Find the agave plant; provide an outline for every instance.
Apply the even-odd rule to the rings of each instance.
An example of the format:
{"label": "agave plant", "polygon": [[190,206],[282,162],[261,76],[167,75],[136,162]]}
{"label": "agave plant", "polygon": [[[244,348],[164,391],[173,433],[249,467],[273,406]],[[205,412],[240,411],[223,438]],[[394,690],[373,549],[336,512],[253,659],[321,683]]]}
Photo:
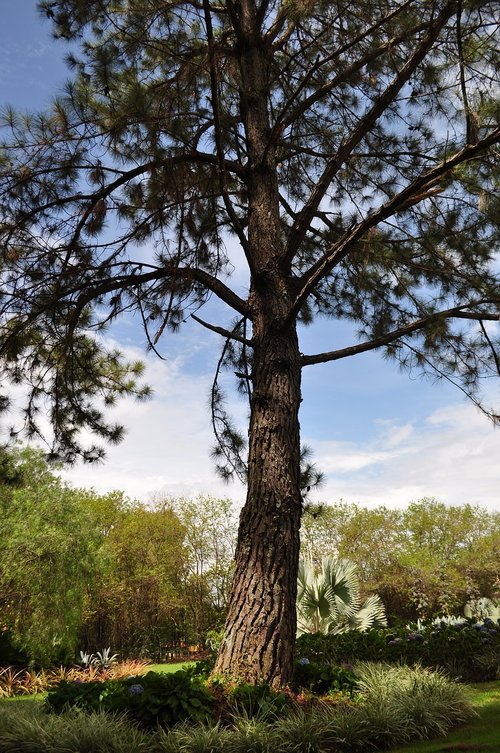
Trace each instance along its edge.
{"label": "agave plant", "polygon": [[107,647],[102,649],[101,651],[97,651],[95,655],[92,660],[92,664],[97,667],[101,669],[107,669],[119,659],[118,654],[111,654],[111,648]]}
{"label": "agave plant", "polygon": [[325,558],[322,562],[321,569],[318,573],[310,562],[301,562],[299,566],[297,602],[297,633],[327,633],[334,634],[356,629],[363,631],[373,627],[387,625],[383,603],[377,595],[370,596],[361,604],[359,582],[356,564],[346,559]]}

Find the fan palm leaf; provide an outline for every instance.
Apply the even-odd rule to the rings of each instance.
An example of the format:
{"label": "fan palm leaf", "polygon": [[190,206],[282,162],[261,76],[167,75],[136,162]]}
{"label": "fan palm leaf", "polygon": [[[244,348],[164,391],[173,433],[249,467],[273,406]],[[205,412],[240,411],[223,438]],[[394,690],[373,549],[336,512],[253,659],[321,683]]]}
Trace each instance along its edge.
{"label": "fan palm leaf", "polygon": [[357,575],[357,566],[349,560],[330,557],[323,560],[320,573],[316,572],[311,562],[301,562],[299,566],[297,601],[297,631],[299,635],[303,633],[336,633],[351,629],[365,630],[372,626],[386,624],[384,608],[379,596],[371,596],[361,605],[359,593],[359,583]]}

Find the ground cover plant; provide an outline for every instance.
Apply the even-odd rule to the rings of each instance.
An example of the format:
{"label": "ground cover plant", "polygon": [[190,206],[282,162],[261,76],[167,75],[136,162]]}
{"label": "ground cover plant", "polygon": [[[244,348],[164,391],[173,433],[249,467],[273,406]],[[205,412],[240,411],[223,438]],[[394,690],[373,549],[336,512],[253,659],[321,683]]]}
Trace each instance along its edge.
{"label": "ground cover plant", "polygon": [[[84,667],[77,666],[67,667],[62,666],[50,669],[38,671],[8,666],[0,669],[0,698],[34,694],[45,692],[57,685],[62,681],[69,682],[87,683],[107,680],[125,678],[131,675],[143,674],[149,667],[149,662],[137,660],[129,660],[114,663],[112,666],[106,667],[91,665]],[[180,669],[182,665],[172,665]]]}
{"label": "ground cover plant", "polygon": [[[471,718],[472,711],[465,688],[452,682],[442,674],[420,668],[394,667],[364,663],[357,666],[358,696],[350,699],[341,696],[313,704],[297,701],[285,707],[280,699],[274,707],[271,702],[251,708],[235,704],[232,716],[206,722],[184,723],[148,732],[131,723],[120,713],[108,714],[101,710],[88,713],[76,708],[58,714],[45,712],[43,703],[8,701],[0,704],[0,753],[27,751],[32,753],[115,752],[180,753],[184,751],[207,753],[336,753],[374,749],[382,749],[414,739],[424,739],[447,732],[450,728]],[[268,699],[280,696],[268,687]],[[133,703],[138,696],[133,693],[130,697]],[[176,675],[164,675],[164,680]]]}
{"label": "ground cover plant", "polygon": [[498,722],[500,718],[500,681],[492,683],[486,683],[470,687],[474,710],[478,713],[463,726],[447,735],[446,740],[440,739],[410,744],[394,750],[392,753],[496,753],[500,748],[500,726]]}

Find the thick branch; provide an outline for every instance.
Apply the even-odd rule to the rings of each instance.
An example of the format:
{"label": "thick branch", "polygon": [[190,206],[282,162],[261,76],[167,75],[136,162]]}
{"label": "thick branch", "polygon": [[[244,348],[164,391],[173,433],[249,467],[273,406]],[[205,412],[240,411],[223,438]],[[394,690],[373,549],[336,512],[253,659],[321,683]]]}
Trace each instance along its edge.
{"label": "thick branch", "polygon": [[471,312],[462,310],[472,306],[479,305],[491,304],[491,301],[481,301],[451,308],[447,310],[435,313],[392,331],[384,335],[362,343],[333,351],[312,355],[302,355],[301,360],[302,366],[324,363],[338,360],[382,347],[397,341],[403,337],[425,329],[434,322],[446,319],[466,319],[480,321],[499,321],[500,315],[500,298],[496,303],[499,307],[496,312]]}
{"label": "thick branch", "polygon": [[[167,168],[176,164],[193,162],[209,164],[220,166],[220,160],[214,155],[196,151],[181,154],[177,154],[160,161],[154,160],[124,172],[115,180],[92,193],[78,193],[57,198],[52,201],[34,208],[31,215],[35,215],[53,208],[80,201],[88,201],[92,202],[85,212],[85,219],[87,219],[92,210],[99,201],[112,195],[113,192],[135,178],[148,172],[154,168],[162,167]],[[228,160],[223,160],[224,169],[243,177],[247,174],[245,167],[238,163]],[[89,165],[87,169],[93,169],[94,165]],[[82,219],[79,223],[81,226]]]}
{"label": "thick branch", "polygon": [[[83,280],[80,284],[64,289],[60,295],[60,300],[67,300],[76,295],[75,308],[72,313],[73,327],[82,311],[96,299],[114,292],[136,289],[145,284],[161,280],[170,277],[190,281],[196,281],[212,292],[221,300],[243,316],[251,320],[252,315],[247,303],[237,295],[221,281],[204,271],[187,267],[177,267],[172,265],[168,268],[158,269],[141,275],[133,274],[122,275],[91,286],[88,280]],[[46,300],[40,305],[34,306],[28,315],[16,326],[9,330],[7,341],[18,335],[49,310],[53,311],[54,307],[53,299]],[[2,348],[0,343],[0,352]]]}

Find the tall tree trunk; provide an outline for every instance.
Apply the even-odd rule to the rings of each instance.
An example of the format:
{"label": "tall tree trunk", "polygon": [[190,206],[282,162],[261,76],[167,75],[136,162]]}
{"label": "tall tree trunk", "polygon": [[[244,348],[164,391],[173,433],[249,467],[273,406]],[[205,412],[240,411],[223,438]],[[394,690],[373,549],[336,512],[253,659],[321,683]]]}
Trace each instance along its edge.
{"label": "tall tree trunk", "polygon": [[300,400],[300,365],[296,334],[293,330],[281,335],[264,337],[255,354],[254,379],[249,448],[249,481],[246,504],[241,513],[234,580],[223,640],[215,671],[237,673],[251,682],[266,681],[276,687],[290,682],[293,665],[293,648],[296,630],[296,599],[300,520],[301,516],[299,431],[298,412]]}

